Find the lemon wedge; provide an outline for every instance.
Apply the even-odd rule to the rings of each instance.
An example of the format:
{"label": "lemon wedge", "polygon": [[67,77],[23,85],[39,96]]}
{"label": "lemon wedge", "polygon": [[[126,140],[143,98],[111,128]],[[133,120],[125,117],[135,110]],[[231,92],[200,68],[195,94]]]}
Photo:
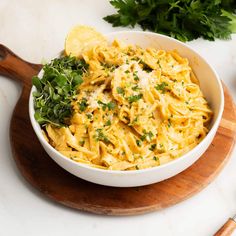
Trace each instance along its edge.
{"label": "lemon wedge", "polygon": [[88,50],[95,45],[100,44],[106,43],[107,41],[103,35],[95,30],[94,28],[87,26],[78,25],[73,28],[72,29],[68,34],[66,38],[65,45],[65,53],[66,55],[70,55],[78,57],[82,54],[83,51]]}

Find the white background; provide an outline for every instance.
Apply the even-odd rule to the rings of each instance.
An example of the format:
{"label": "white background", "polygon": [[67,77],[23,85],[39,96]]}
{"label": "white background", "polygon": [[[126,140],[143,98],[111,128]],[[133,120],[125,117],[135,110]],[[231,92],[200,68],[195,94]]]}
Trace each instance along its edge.
{"label": "white background", "polygon": [[[0,235],[6,236],[10,235],[24,236],[31,235],[35,236],[88,235],[102,236],[107,235],[130,235],[143,236],[148,235],[181,236],[205,236],[212,235],[228,218],[236,213],[236,167],[235,149],[228,164],[216,179],[208,187],[192,198],[167,209],[161,211],[138,216],[122,217],[100,216],[70,209],[57,204],[45,198],[35,190],[22,178],[13,161],[9,139],[9,125],[12,112],[20,93],[20,85],[4,77],[0,77]],[[122,29],[120,28],[113,29],[109,24],[102,20],[102,17],[112,13],[113,9],[106,0],[0,0],[0,43],[4,44],[10,48],[17,54],[29,61],[37,63],[54,56],[63,48],[65,35],[75,24],[84,24],[96,27],[98,31],[105,33]],[[233,39],[229,41],[222,41],[210,42],[201,39],[188,43],[211,63],[228,87],[236,100],[236,35],[233,35]]]}

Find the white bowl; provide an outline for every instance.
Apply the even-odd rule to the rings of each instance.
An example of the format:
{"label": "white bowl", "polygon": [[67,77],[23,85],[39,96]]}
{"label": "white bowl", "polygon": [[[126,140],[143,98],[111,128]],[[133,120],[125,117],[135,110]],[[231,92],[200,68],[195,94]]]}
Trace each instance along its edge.
{"label": "white bowl", "polygon": [[[193,149],[181,157],[163,165],[147,169],[140,170],[122,171],[103,170],[91,167],[81,163],[78,163],[64,156],[54,149],[44,138],[39,125],[34,118],[34,109],[32,92],[36,90],[32,87],[29,102],[29,112],[32,125],[35,132],[40,142],[48,154],[56,163],[69,172],[74,175],[85,180],[95,183],[110,186],[123,187],[127,187],[147,185],[167,179],[181,172],[193,164],[206,150],[212,141],[216,133],[222,116],[224,105],[224,96],[221,81],[212,67],[196,52],[188,46],[176,40],[169,37],[149,32],[129,31],[117,32],[105,35],[110,42],[115,39],[119,39],[128,43],[140,45],[142,47],[153,47],[158,49],[171,50],[177,49],[180,55],[188,59],[192,68],[200,83],[201,90],[209,103],[214,115],[209,132],[203,140]],[[41,71],[39,77],[44,73]]]}

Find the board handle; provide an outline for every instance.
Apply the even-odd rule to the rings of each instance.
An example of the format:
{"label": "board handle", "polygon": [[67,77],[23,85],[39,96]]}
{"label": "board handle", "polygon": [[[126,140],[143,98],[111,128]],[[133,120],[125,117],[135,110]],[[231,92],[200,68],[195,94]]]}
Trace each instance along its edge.
{"label": "board handle", "polygon": [[236,228],[236,223],[234,219],[232,218],[230,218],[218,231],[213,235],[216,236],[228,236],[232,235],[232,234]]}
{"label": "board handle", "polygon": [[0,75],[3,75],[17,81],[19,81],[23,83],[23,85],[31,85],[31,80],[32,76],[36,75],[41,70],[42,66],[43,65],[37,64],[33,64],[28,62],[24,60],[19,57],[9,49],[3,45],[1,43],[0,45]]}

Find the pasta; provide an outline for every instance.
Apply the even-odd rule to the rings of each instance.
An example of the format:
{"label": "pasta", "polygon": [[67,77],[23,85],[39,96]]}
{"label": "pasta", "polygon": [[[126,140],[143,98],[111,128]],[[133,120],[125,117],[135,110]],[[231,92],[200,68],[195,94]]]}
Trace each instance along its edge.
{"label": "pasta", "polygon": [[72,101],[73,109],[73,115],[69,122],[69,126],[59,128],[50,124],[47,125],[44,131],[49,143],[62,154],[75,161],[98,168],[112,170],[138,170],[158,166],[180,157],[196,146],[206,135],[208,131],[208,126],[213,114],[204,97],[186,58],[182,58],[175,50],[169,52],[152,48],[144,49],[138,46],[125,44],[116,40],[111,45],[105,44],[96,45],[84,51],[81,55],[89,66],[88,70],[83,75],[83,81],[77,92],[76,99]]}

